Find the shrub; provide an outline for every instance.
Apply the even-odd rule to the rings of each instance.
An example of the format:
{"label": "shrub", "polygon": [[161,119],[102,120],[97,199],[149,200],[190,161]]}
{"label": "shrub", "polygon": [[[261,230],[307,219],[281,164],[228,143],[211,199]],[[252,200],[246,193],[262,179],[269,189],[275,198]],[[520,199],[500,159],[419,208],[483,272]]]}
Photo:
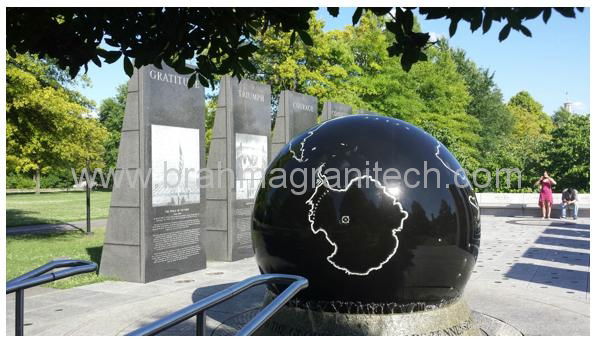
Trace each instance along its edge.
{"label": "shrub", "polygon": [[31,189],[35,188],[35,182],[32,177],[21,174],[9,174],[6,178],[6,189]]}

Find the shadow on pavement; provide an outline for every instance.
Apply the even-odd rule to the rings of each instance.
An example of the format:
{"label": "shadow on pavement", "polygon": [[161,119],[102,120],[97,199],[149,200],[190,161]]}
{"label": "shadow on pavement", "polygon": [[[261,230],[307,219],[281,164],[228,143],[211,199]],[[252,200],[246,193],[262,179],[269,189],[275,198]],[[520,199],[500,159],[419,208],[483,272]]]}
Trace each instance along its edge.
{"label": "shadow on pavement", "polygon": [[589,274],[588,272],[552,267],[538,265],[525,263],[517,263],[504,275],[507,277],[513,279],[522,280],[540,284],[558,287],[584,292],[588,291],[588,285]]}
{"label": "shadow on pavement", "polygon": [[545,234],[552,235],[557,235],[575,237],[590,238],[590,232],[588,231],[576,230],[568,229],[548,228],[550,229],[546,229],[543,233]]}
{"label": "shadow on pavement", "polygon": [[588,267],[590,263],[589,253],[580,253],[569,251],[563,250],[559,250],[543,248],[531,248],[522,255],[526,258],[538,259],[546,261],[562,263],[574,265],[584,266]]}
{"label": "shadow on pavement", "polygon": [[[512,224],[534,226],[536,222],[546,227],[541,235],[535,240],[534,244],[565,247],[568,249],[529,247],[523,255],[524,258],[542,260],[546,262],[566,264],[572,266],[590,267],[590,253],[572,250],[590,250],[590,238],[589,225],[559,221],[514,220],[507,222]],[[589,292],[589,272],[557,267],[553,267],[531,263],[515,263],[505,275],[508,278],[525,281],[542,285],[541,288],[552,286],[583,292]],[[580,239],[562,238],[564,237],[584,238]],[[565,293],[575,293],[570,290]]]}
{"label": "shadow on pavement", "polygon": [[590,244],[588,240],[571,239],[563,238],[558,238],[545,236],[541,236],[534,242],[537,244],[568,247],[572,248],[581,249],[589,249]]}

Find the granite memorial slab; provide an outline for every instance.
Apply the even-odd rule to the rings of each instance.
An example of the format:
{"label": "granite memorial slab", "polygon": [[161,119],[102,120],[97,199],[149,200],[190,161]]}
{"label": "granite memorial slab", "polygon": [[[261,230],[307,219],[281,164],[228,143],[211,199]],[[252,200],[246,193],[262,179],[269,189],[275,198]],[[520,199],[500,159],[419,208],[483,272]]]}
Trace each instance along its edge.
{"label": "granite memorial slab", "polygon": [[199,189],[200,170],[205,164],[204,120],[205,114],[204,88],[198,84],[188,89],[188,77],[177,73],[170,67],[163,65],[161,69],[149,65],[136,70],[128,83],[128,92],[112,195],[100,269],[100,274],[134,282],[148,282],[205,268],[206,264],[201,216],[205,199],[205,190]]}
{"label": "granite memorial slab", "polygon": [[352,107],[344,104],[332,102],[325,102],[323,108],[321,118],[321,122],[343,116],[352,115]]}
{"label": "granite memorial slab", "polygon": [[208,260],[232,261],[254,256],[251,239],[250,219],[255,196],[263,174],[268,164],[270,156],[271,104],[271,86],[248,80],[239,80],[225,75],[220,83],[220,91],[207,164],[207,168],[211,171],[212,183],[207,189],[205,218],[207,238],[205,243]]}
{"label": "granite memorial slab", "polygon": [[363,109],[358,109],[357,112],[357,114],[367,114],[376,115],[380,115],[380,114],[376,112]]}
{"label": "granite memorial slab", "polygon": [[298,135],[317,123],[317,107],[318,101],[315,97],[291,91],[286,90],[281,92],[279,102],[279,107],[275,122],[275,126],[273,131],[271,151],[271,156],[274,157],[284,145],[288,143],[293,137]]}

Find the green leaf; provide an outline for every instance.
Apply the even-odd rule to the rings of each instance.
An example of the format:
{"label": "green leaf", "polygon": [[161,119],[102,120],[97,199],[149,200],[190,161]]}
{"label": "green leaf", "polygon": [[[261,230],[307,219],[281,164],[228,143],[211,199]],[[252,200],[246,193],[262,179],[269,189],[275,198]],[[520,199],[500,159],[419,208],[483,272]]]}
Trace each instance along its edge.
{"label": "green leaf", "polygon": [[373,7],[369,8],[366,8],[371,11],[377,16],[383,16],[389,13],[394,8],[392,7]]}
{"label": "green leaf", "polygon": [[399,56],[402,52],[402,46],[398,45],[397,43],[393,43],[392,45],[387,48],[387,52],[388,51],[390,57]]}
{"label": "green leaf", "polygon": [[337,17],[339,14],[339,7],[327,7],[327,10],[330,15],[334,17]]}
{"label": "green leaf", "polygon": [[105,62],[109,64],[111,64],[118,60],[122,53],[121,51],[107,51],[103,49],[99,48],[97,50],[97,54],[102,57],[103,57]]}
{"label": "green leaf", "polygon": [[403,22],[403,26],[406,32],[411,32],[413,28],[414,20],[413,14],[411,10],[407,10],[405,12],[404,11],[402,16]]}
{"label": "green leaf", "polygon": [[120,47],[118,43],[114,40],[110,38],[106,38],[104,41],[109,45],[113,47],[118,48]]}
{"label": "green leaf", "polygon": [[393,33],[399,42],[403,40],[405,37],[401,25],[393,21],[390,21],[386,23],[386,27],[389,32]]}
{"label": "green leaf", "polygon": [[191,75],[188,81],[188,88],[192,88],[194,85],[196,81],[197,75],[196,73],[195,73]]}
{"label": "green leaf", "polygon": [[556,11],[565,17],[571,18],[575,18],[574,8],[570,7],[566,7],[562,8],[558,7],[553,9],[557,10]]}
{"label": "green leaf", "polygon": [[363,9],[362,7],[358,7],[355,11],[352,17],[352,23],[354,27],[359,21],[363,11]]}
{"label": "green leaf", "polygon": [[474,32],[481,26],[482,22],[482,14],[480,11],[478,14],[474,16],[471,20],[470,27],[471,31]]}
{"label": "green leaf", "polygon": [[447,15],[448,11],[448,8],[433,7],[429,7],[423,8],[424,7],[420,8],[420,13],[422,14],[426,14],[425,20],[432,20],[441,18]]}
{"label": "green leaf", "polygon": [[460,19],[456,18],[458,19],[451,19],[451,21],[449,27],[449,33],[450,37],[453,37],[455,34],[457,29],[458,23]]}
{"label": "green leaf", "polygon": [[175,69],[177,73],[186,75],[195,72],[195,71],[193,68],[187,67],[185,63],[182,65],[175,68],[177,69]]}
{"label": "green leaf", "polygon": [[257,69],[252,62],[248,59],[242,59],[241,62],[242,66],[249,72],[253,74],[255,74],[258,72]]}
{"label": "green leaf", "polygon": [[208,74],[206,75],[201,74],[203,73],[199,73],[198,80],[199,78],[199,81],[203,87],[209,87],[209,81],[207,76],[209,76]]}
{"label": "green leaf", "polygon": [[290,38],[290,47],[293,47],[295,42],[296,35],[296,31],[294,30],[291,35]]}
{"label": "green leaf", "polygon": [[132,77],[134,70],[133,64],[127,56],[125,56],[124,59],[124,69],[126,73],[129,77]]}
{"label": "green leaf", "polygon": [[543,18],[542,16],[544,23],[548,24],[547,23],[551,15],[551,8],[545,8],[543,12]]}
{"label": "green leaf", "polygon": [[489,8],[487,9],[486,10],[485,15],[483,19],[482,28],[483,34],[487,33],[491,27],[492,22],[493,18],[492,16],[492,12],[490,8]]}
{"label": "green leaf", "polygon": [[299,30],[298,33],[299,34],[301,39],[306,45],[311,46],[313,45],[313,41],[308,32],[304,30]]}
{"label": "green leaf", "polygon": [[529,29],[525,26],[521,25],[520,27],[520,31],[526,36],[528,37],[532,37],[532,35]]}
{"label": "green leaf", "polygon": [[499,41],[501,42],[507,38],[510,32],[511,28],[510,24],[506,24],[502,29],[499,34]]}
{"label": "green leaf", "polygon": [[93,63],[99,67],[101,67],[101,62],[98,56],[96,54],[91,60]]}
{"label": "green leaf", "polygon": [[80,67],[76,67],[70,66],[68,70],[70,77],[74,79],[77,75],[80,69]]}
{"label": "green leaf", "polygon": [[404,71],[409,72],[411,68],[413,63],[411,59],[407,57],[406,56],[405,52],[401,58],[401,65]]}

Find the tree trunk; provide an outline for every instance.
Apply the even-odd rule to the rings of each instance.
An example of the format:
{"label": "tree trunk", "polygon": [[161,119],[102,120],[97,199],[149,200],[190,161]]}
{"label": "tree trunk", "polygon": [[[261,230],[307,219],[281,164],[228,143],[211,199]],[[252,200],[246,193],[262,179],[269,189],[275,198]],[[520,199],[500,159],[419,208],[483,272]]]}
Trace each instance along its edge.
{"label": "tree trunk", "polygon": [[39,169],[37,169],[35,173],[35,194],[40,194],[40,178],[41,174]]}

